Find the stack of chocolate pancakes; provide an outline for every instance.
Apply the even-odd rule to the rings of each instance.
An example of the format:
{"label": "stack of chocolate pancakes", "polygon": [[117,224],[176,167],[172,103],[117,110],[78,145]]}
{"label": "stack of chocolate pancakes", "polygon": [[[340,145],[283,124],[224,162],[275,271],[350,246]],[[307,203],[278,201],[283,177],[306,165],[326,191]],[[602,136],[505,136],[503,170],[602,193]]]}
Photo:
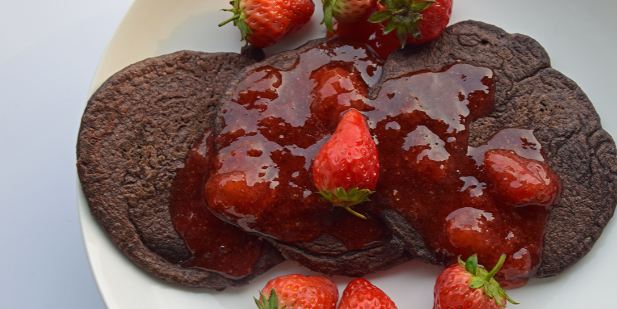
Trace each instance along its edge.
{"label": "stack of chocolate pancakes", "polygon": [[[78,138],[77,165],[82,187],[92,213],[113,241],[131,261],[149,273],[166,281],[187,286],[217,289],[243,285],[286,258],[328,275],[360,276],[389,268],[414,258],[432,264],[450,263],[451,254],[439,250],[425,223],[429,214],[417,213],[414,208],[395,207],[395,201],[406,198],[403,191],[386,185],[395,182],[390,174],[395,160],[386,160],[375,197],[356,209],[370,218],[362,223],[344,211],[320,202],[308,183],[311,169],[310,155],[328,138],[329,125],[312,125],[300,110],[311,87],[294,87],[277,92],[276,96],[294,98],[281,113],[296,112],[278,123],[289,135],[276,140],[275,131],[259,127],[264,121],[276,119],[276,106],[259,107],[258,97],[250,103],[262,118],[253,124],[238,113],[239,97],[268,76],[304,75],[306,81],[319,66],[337,63],[347,66],[363,78],[369,98],[358,109],[364,112],[383,156],[388,134],[417,130],[406,130],[402,119],[383,107],[382,97],[406,94],[393,88],[396,82],[416,78],[418,72],[458,73],[457,85],[475,82],[481,90],[494,96],[494,107],[480,112],[466,111],[440,121],[457,120],[444,127],[444,132],[465,142],[469,149],[480,149],[505,130],[525,130],[532,133],[526,141],[535,145],[534,150],[559,176],[563,187],[560,201],[549,210],[543,208],[545,229],[540,229],[539,259],[529,276],[542,277],[557,275],[576,262],[590,250],[613,214],[617,199],[617,160],[614,140],[601,127],[599,117],[587,97],[574,82],[551,67],[548,55],[536,41],[523,35],[509,34],[494,26],[474,21],[453,24],[436,40],[420,46],[409,46],[392,54],[385,62],[373,58],[371,51],[358,47],[348,48],[344,40],[326,39],[311,41],[298,49],[280,53],[259,61],[255,57],[229,53],[178,52],[138,62],[113,75],[94,93],[85,110]],[[279,166],[281,176],[297,167],[295,186],[302,189],[282,190],[287,184],[271,192],[293,192],[281,197],[254,197],[265,207],[252,215],[213,206],[211,213],[206,202],[216,203],[203,189],[207,178],[198,181],[182,180],[181,175],[197,172],[207,175],[225,175],[226,162],[235,160],[228,150],[244,139],[262,145],[267,142],[273,154],[278,149],[292,157],[309,158],[298,164],[284,158],[274,159],[269,166]],[[262,175],[255,183],[264,183],[266,193],[279,178]],[[288,201],[318,205],[293,215],[285,209],[305,209]],[[309,142],[294,133],[314,129]],[[266,140],[254,142],[250,127]],[[301,59],[313,53],[312,64],[302,65]],[[232,245],[224,246],[225,235],[234,235]],[[424,113],[431,114],[430,107],[418,98]],[[300,217],[309,221],[304,227],[293,220]],[[440,144],[434,142],[429,148],[438,152]],[[191,207],[206,209],[200,213],[191,212]],[[298,118],[306,128],[297,129]],[[220,248],[217,252],[205,253],[213,247]],[[195,188],[193,195],[182,188]],[[397,111],[410,107],[401,103]],[[290,161],[288,169],[278,165]],[[211,163],[211,156],[218,158],[218,163]],[[433,184],[440,180],[422,179]],[[304,73],[293,73],[304,67]]]}

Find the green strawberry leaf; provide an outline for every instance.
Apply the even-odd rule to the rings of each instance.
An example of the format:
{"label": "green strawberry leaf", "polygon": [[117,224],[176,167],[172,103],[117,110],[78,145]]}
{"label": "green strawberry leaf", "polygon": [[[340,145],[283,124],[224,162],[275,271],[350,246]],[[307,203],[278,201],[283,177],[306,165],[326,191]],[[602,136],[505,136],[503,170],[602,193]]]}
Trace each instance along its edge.
{"label": "green strawberry leaf", "polygon": [[323,4],[324,17],[320,24],[324,24],[325,22],[326,27],[330,33],[333,33],[333,27],[332,23],[333,15],[333,9],[336,4],[337,0],[322,0]]}
{"label": "green strawberry leaf", "polygon": [[459,264],[469,272],[471,277],[468,286],[472,289],[482,288],[484,292],[489,298],[494,299],[497,304],[502,307],[506,306],[501,299],[502,296],[509,302],[513,304],[518,304],[511,299],[499,284],[493,277],[499,270],[505,261],[506,255],[502,254],[498,262],[492,270],[488,272],[483,268],[478,266],[477,254],[474,254],[468,258],[464,265],[459,256]]}
{"label": "green strawberry leaf", "polygon": [[468,258],[465,264],[465,269],[471,273],[473,275],[477,275],[477,266],[478,262],[476,253]]}
{"label": "green strawberry leaf", "polygon": [[499,294],[499,295],[503,297],[508,301],[513,304],[519,304],[519,303],[512,300],[503,289],[500,289]]}
{"label": "green strawberry leaf", "polygon": [[388,10],[383,10],[385,11],[379,11],[373,14],[368,20],[368,22],[375,23],[379,23],[384,21],[392,17],[392,12]]}
{"label": "green strawberry leaf", "polygon": [[390,19],[384,28],[383,35],[386,35],[396,29],[398,38],[402,48],[406,45],[408,33],[414,38],[418,40],[423,39],[419,28],[418,23],[422,18],[422,13],[437,1],[424,1],[402,0],[380,0],[379,3],[384,6],[386,10],[375,12],[368,20],[369,22],[374,23],[384,22],[389,19]]}
{"label": "green strawberry leaf", "polygon": [[274,309],[278,308],[278,302],[277,295],[274,289],[272,289],[270,295],[269,300],[268,298],[269,304],[269,309]]}
{"label": "green strawberry leaf", "polygon": [[409,6],[410,11],[416,13],[420,13],[422,12],[433,4],[437,2],[435,1],[414,1],[415,2],[412,2],[410,8]]}
{"label": "green strawberry leaf", "polygon": [[390,20],[386,25],[384,28],[383,35],[387,35],[388,34],[397,28],[397,24],[392,20]]}
{"label": "green strawberry leaf", "polygon": [[319,201],[325,202],[329,202],[336,206],[342,207],[354,215],[363,219],[367,219],[365,216],[353,210],[351,207],[366,201],[370,201],[369,196],[375,192],[368,189],[360,189],[356,186],[348,191],[341,187],[338,187],[332,192],[328,190],[324,190],[317,192],[322,196]]}
{"label": "green strawberry leaf", "polygon": [[258,308],[259,309],[276,309],[278,308],[278,304],[277,295],[274,289],[272,289],[269,298],[266,298],[264,294],[260,291],[259,290],[260,298],[258,301],[255,297],[254,300]]}
{"label": "green strawberry leaf", "polygon": [[232,17],[224,21],[218,25],[220,27],[232,21],[239,29],[241,33],[241,41],[245,40],[248,46],[248,42],[245,38],[252,33],[251,29],[248,26],[245,21],[246,17],[245,13],[240,9],[239,4],[240,0],[233,0],[229,3],[234,7],[231,9],[222,9],[222,11],[226,11],[234,13]]}

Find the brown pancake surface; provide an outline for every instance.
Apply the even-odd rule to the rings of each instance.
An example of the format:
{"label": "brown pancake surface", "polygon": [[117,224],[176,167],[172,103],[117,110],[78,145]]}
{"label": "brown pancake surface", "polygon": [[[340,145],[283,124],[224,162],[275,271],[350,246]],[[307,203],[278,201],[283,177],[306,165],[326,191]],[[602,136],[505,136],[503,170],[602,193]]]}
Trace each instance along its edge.
{"label": "brown pancake surface", "polygon": [[84,112],[78,138],[77,151],[77,166],[82,187],[92,214],[115,243],[129,259],[146,271],[166,281],[194,287],[203,287],[220,290],[228,286],[237,286],[247,284],[249,280],[282,261],[280,254],[273,248],[262,256],[251,275],[238,280],[232,280],[213,272],[181,267],[177,264],[189,258],[191,254],[173,226],[169,212],[170,188],[176,172],[194,141],[213,123],[220,95],[224,90],[229,80],[243,68],[255,61],[241,55],[232,53],[207,53],[182,51],[171,54],[145,60],[129,66],[110,77],[91,97]]}

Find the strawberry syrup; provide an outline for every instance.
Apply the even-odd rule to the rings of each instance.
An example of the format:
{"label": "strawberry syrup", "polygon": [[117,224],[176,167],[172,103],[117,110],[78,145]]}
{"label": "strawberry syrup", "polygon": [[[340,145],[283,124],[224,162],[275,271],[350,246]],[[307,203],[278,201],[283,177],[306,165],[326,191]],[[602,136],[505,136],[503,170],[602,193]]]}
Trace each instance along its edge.
{"label": "strawberry syrup", "polygon": [[195,143],[185,159],[184,166],[178,170],[171,189],[170,211],[173,223],[176,229],[184,239],[193,256],[188,260],[183,262],[181,266],[190,268],[194,267],[214,271],[228,278],[239,279],[252,273],[255,265],[270,244],[257,237],[246,233],[237,227],[220,220],[209,211],[204,201],[203,183],[208,171],[208,158],[212,153],[213,131],[206,131]]}
{"label": "strawberry syrup", "polygon": [[386,59],[392,52],[401,47],[399,40],[394,31],[384,36],[383,33],[384,25],[381,23],[369,23],[366,18],[361,18],[359,21],[351,23],[340,23],[336,21],[333,22],[333,33],[327,32],[326,37],[340,37],[349,38],[364,43],[373,49],[382,59]]}
{"label": "strawberry syrup", "polygon": [[517,207],[500,201],[494,185],[484,168],[484,154],[491,149],[507,149],[528,160],[544,161],[540,144],[529,130],[512,128],[500,131],[485,144],[475,148],[468,145],[470,122],[490,114],[494,105],[493,73],[490,69],[455,63],[439,72],[423,71],[384,81],[380,91],[373,99],[365,97],[367,90],[355,92],[351,104],[348,90],[342,91],[339,103],[341,109],[356,108],[364,114],[378,149],[381,165],[381,175],[371,201],[357,206],[355,210],[367,216],[367,221],[351,215],[341,208],[320,201],[312,180],[312,160],[333,131],[329,115],[320,115],[320,109],[311,107],[313,89],[318,83],[312,74],[323,68],[343,67],[364,83],[353,83],[370,89],[380,77],[382,61],[363,45],[343,40],[332,40],[300,53],[300,60],[287,69],[264,67],[251,72],[233,90],[231,101],[224,106],[220,115],[221,130],[216,135],[207,173],[196,176],[196,183],[205,184],[205,193],[194,198],[205,196],[207,205],[216,216],[249,232],[300,245],[314,240],[322,234],[329,234],[342,242],[347,251],[370,248],[381,244],[390,236],[379,216],[380,209],[395,209],[423,236],[426,244],[438,261],[446,265],[454,263],[460,254],[465,258],[476,252],[490,270],[503,252],[507,255],[506,262],[496,277],[507,288],[522,286],[541,264],[542,240],[550,207],[540,206]]}

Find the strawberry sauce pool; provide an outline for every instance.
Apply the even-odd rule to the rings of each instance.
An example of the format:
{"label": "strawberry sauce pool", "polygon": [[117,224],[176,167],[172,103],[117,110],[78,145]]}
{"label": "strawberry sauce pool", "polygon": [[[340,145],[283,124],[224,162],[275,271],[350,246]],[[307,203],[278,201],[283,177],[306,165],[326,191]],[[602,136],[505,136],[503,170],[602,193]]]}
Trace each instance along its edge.
{"label": "strawberry sauce pool", "polygon": [[231,279],[240,279],[252,273],[255,265],[270,245],[256,236],[245,233],[237,227],[220,220],[209,211],[205,203],[203,188],[204,180],[209,170],[208,165],[208,159],[212,152],[213,133],[209,129],[194,144],[188,153],[183,166],[177,173],[171,188],[170,212],[173,224],[185,241],[193,256],[181,264],[184,267],[194,267],[211,270]]}
{"label": "strawberry sauce pool", "polygon": [[[230,99],[222,108],[219,121],[221,129],[214,138],[207,170],[192,181],[204,188],[195,198],[202,198],[216,216],[239,227],[244,231],[289,243],[311,242],[323,234],[329,234],[343,243],[347,251],[366,249],[383,244],[390,235],[379,215],[380,210],[393,209],[399,212],[411,226],[422,234],[426,245],[441,264],[450,265],[460,254],[465,258],[477,252],[481,263],[490,269],[504,252],[507,256],[506,262],[496,277],[506,287],[522,286],[541,264],[542,240],[550,207],[558,201],[559,183],[544,163],[540,145],[529,130],[514,128],[500,131],[485,145],[476,148],[468,147],[469,123],[490,113],[494,105],[493,72],[489,69],[458,63],[446,67],[440,72],[423,71],[384,81],[379,92],[369,97],[369,90],[380,78],[383,61],[363,45],[344,40],[331,40],[302,52],[298,61],[283,69],[265,66],[251,72],[231,90]],[[381,165],[380,178],[371,200],[353,208],[368,217],[364,220],[320,200],[312,180],[312,161],[321,147],[333,132],[339,115],[350,108],[358,109],[365,117],[378,149]],[[526,186],[511,185],[532,173],[547,181],[552,189],[542,194],[542,202],[532,198],[517,204],[528,191]],[[503,162],[516,162],[523,170],[513,174],[519,179],[506,182]],[[490,172],[484,162],[490,155],[498,159],[490,162]],[[200,245],[186,240],[189,248]]]}

